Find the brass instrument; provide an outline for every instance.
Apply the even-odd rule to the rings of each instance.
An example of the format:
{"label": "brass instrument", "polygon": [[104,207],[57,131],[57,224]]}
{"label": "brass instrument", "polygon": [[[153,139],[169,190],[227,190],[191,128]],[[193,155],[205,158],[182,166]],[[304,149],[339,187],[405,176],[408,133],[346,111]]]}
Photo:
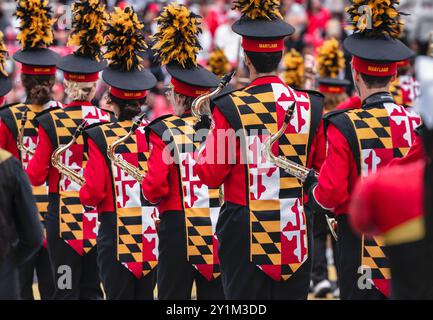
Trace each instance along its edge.
{"label": "brass instrument", "polygon": [[61,162],[61,155],[69,149],[76,141],[82,132],[88,122],[85,119],[77,128],[70,142],[67,144],[56,149],[53,153],[51,157],[51,162],[54,167],[62,174],[67,177],[72,181],[76,183],[80,186],[82,186],[85,184],[85,180],[83,176],[81,176],[73,170],[65,166]]}
{"label": "brass instrument", "polygon": [[207,101],[218,94],[223,90],[225,86],[229,84],[236,72],[237,71],[233,71],[223,76],[220,83],[217,88],[209,93],[204,94],[196,98],[193,102],[191,108],[192,114],[198,119],[200,119],[202,115],[201,110],[201,106]]}
{"label": "brass instrument", "polygon": [[137,116],[134,120],[131,128],[129,132],[125,136],[118,139],[108,146],[107,151],[107,155],[111,162],[126,172],[136,180],[141,183],[144,178],[144,174],[141,173],[139,168],[136,167],[123,159],[120,155],[115,153],[116,148],[122,143],[124,142],[133,135],[142,122],[147,113],[142,113],[141,115]]}
{"label": "brass instrument", "polygon": [[29,148],[24,145],[24,135],[25,125],[27,121],[27,111],[25,111],[22,115],[21,122],[21,126],[18,134],[17,141],[17,146],[20,151],[27,154],[31,156],[33,156],[35,151]]}
{"label": "brass instrument", "polygon": [[264,148],[264,153],[267,159],[267,160],[281,168],[285,170],[284,171],[297,178],[303,183],[310,171],[309,169],[297,163],[287,159],[281,156],[275,156],[272,152],[272,145],[284,134],[286,130],[290,120],[294,112],[296,100],[287,110],[285,114],[284,124],[278,132],[270,137],[265,143]]}
{"label": "brass instrument", "polygon": [[[281,156],[275,156],[272,151],[272,146],[285,132],[295,109],[296,100],[286,111],[283,125],[279,131],[275,134],[270,136],[270,138],[265,142],[264,147],[264,153],[267,160],[281,168],[286,172],[300,180],[303,183],[306,179],[310,171],[309,169],[297,163],[285,158]],[[335,240],[337,241],[338,239],[336,232],[337,222],[335,219],[325,215],[328,226],[331,233]],[[317,173],[314,174],[317,176]]]}

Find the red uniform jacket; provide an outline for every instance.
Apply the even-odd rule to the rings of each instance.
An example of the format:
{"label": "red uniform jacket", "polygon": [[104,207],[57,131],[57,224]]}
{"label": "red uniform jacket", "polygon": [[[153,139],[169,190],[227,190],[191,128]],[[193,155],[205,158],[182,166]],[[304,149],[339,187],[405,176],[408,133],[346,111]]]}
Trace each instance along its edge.
{"label": "red uniform jacket", "polygon": [[[397,166],[384,168],[376,174],[366,178],[355,189],[351,203],[350,210],[350,221],[355,230],[361,233],[373,235],[381,235],[385,236],[385,241],[390,232],[407,223],[423,216],[423,199],[424,161],[419,161],[405,166]],[[420,235],[413,231],[411,234],[403,235],[401,232],[398,236],[416,237]]]}

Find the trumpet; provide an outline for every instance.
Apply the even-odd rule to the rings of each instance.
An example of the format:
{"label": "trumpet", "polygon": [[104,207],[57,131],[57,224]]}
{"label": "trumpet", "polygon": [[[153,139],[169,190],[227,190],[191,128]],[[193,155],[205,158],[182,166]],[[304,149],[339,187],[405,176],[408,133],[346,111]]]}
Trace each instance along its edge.
{"label": "trumpet", "polygon": [[122,159],[120,155],[115,153],[116,148],[122,143],[124,142],[133,135],[142,122],[146,114],[147,113],[142,113],[141,115],[137,116],[134,120],[131,128],[129,132],[125,136],[118,139],[108,146],[107,151],[107,155],[110,160],[117,166],[126,172],[136,180],[141,183],[144,178],[144,174],[141,173],[139,168],[136,167],[123,159]]}
{"label": "trumpet", "polygon": [[[275,156],[272,151],[272,146],[285,132],[287,128],[296,106],[296,100],[286,111],[285,116],[284,123],[280,130],[275,134],[270,136],[270,138],[265,142],[264,147],[264,154],[267,160],[281,168],[286,172],[300,180],[303,183],[306,179],[310,171],[309,169],[297,163],[285,158],[281,156]],[[332,235],[337,242],[338,238],[336,233],[337,223],[335,219],[325,215],[327,224]],[[317,178],[317,173],[314,173]]]}
{"label": "trumpet", "polygon": [[65,166],[61,163],[61,155],[69,149],[76,141],[81,134],[87,123],[85,119],[77,128],[73,135],[73,136],[69,143],[56,149],[53,153],[51,157],[51,162],[54,167],[62,174],[66,176],[71,180],[78,184],[79,186],[83,186],[86,182],[83,176],[81,176],[76,172],[69,168]]}
{"label": "trumpet", "polygon": [[27,109],[22,115],[21,122],[21,126],[18,134],[17,141],[17,146],[20,151],[27,154],[31,156],[33,156],[35,151],[29,148],[24,145],[24,135],[25,125],[27,121]]}
{"label": "trumpet", "polygon": [[193,102],[191,107],[191,111],[194,116],[198,119],[201,119],[202,115],[201,110],[202,105],[207,101],[221,92],[225,86],[229,84],[236,72],[237,71],[233,71],[223,76],[220,83],[217,88],[209,93],[204,94],[196,98]]}

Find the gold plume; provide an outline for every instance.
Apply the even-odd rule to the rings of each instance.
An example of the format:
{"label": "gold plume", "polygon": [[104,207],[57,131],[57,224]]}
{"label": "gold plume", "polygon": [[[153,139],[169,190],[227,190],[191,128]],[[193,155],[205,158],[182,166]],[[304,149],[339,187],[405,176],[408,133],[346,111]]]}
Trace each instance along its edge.
{"label": "gold plume", "polygon": [[8,77],[8,73],[5,70],[6,65],[7,61],[7,57],[8,53],[7,48],[4,41],[3,33],[0,30],[0,74],[5,75],[3,76]]}
{"label": "gold plume", "polygon": [[340,47],[340,43],[334,38],[326,41],[319,47],[317,52],[318,54],[317,58],[318,62],[318,70],[320,77],[325,78],[337,78],[339,74],[345,67],[345,63],[344,54]]}
{"label": "gold plume", "polygon": [[304,60],[301,54],[295,49],[292,49],[284,55],[283,61],[283,65],[284,69],[283,76],[284,81],[287,85],[292,86],[299,88],[302,86],[303,79],[304,75]]}
{"label": "gold plume", "polygon": [[123,9],[116,7],[115,11],[110,14],[108,27],[105,33],[107,40],[107,50],[103,57],[110,61],[109,64],[110,67],[119,69],[125,71],[130,71],[134,69],[142,70],[140,63],[143,59],[139,56],[139,52],[143,52],[148,48],[142,32],[143,26],[140,22],[137,15],[132,7],[128,6]]}
{"label": "gold plume", "polygon": [[208,61],[208,64],[210,71],[217,75],[217,76],[222,77],[230,71],[231,67],[231,66],[223,50],[218,48],[217,48],[210,53]]}
{"label": "gold plume", "polygon": [[72,31],[68,40],[68,45],[75,46],[79,46],[79,47],[74,54],[92,57],[99,62],[101,48],[105,43],[104,33],[106,29],[106,23],[108,16],[105,10],[105,6],[101,0],[77,0],[72,7],[73,16],[72,27]]}
{"label": "gold plume", "polygon": [[45,48],[52,44],[53,40],[53,33],[52,29],[54,22],[52,9],[49,5],[48,0],[17,0],[17,8],[15,14],[16,17],[20,19],[19,29],[20,31],[17,37],[22,49],[37,48]]}
{"label": "gold plume", "polygon": [[280,12],[280,0],[237,0],[233,2],[234,9],[238,9],[242,15],[247,17],[253,20],[258,19],[266,19],[271,20],[277,18],[283,19],[283,18]]}
{"label": "gold plume", "polygon": [[376,37],[385,36],[387,35],[397,39],[401,32],[402,23],[401,18],[402,13],[397,10],[397,6],[400,4],[400,0],[353,0],[353,5],[346,9],[346,10],[350,17],[350,24],[349,29],[354,30],[354,32],[363,34],[365,36]]}
{"label": "gold plume", "polygon": [[189,68],[197,66],[197,55],[201,49],[198,38],[202,31],[201,26],[201,17],[188,10],[186,6],[175,3],[165,6],[161,14],[156,20],[158,24],[157,31],[153,37],[154,43],[153,48],[156,52],[157,57],[163,65],[173,62],[180,64],[183,68]]}

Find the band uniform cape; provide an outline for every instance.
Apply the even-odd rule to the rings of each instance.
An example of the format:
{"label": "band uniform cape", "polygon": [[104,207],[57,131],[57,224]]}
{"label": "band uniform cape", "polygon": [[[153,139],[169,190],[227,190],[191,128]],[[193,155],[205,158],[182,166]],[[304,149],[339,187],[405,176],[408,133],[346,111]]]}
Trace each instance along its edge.
{"label": "band uniform cape", "polygon": [[[114,212],[101,212],[102,215],[109,215],[112,224],[116,229],[108,235],[115,238],[117,256],[117,260],[138,278],[146,275],[157,266],[158,246],[158,239],[156,231],[155,220],[159,215],[157,208],[143,198],[140,183],[110,160],[107,156],[107,147],[120,137],[126,136],[132,127],[132,121],[122,121],[117,123],[107,124],[86,130],[85,134],[95,143],[106,161],[110,173],[112,193],[114,195],[113,204]],[[145,134],[147,122],[143,121],[134,134],[116,149],[116,154],[134,166],[139,168],[144,175],[147,171],[147,160],[149,156],[149,149]]]}
{"label": "band uniform cape", "polygon": [[[403,157],[409,150],[415,139],[415,130],[421,123],[420,117],[414,113],[407,110],[402,106],[396,105],[390,93],[381,93],[367,99],[361,109],[331,112],[325,116],[325,129],[330,122],[346,137],[356,162],[359,176],[363,178],[385,166],[395,157]],[[389,263],[383,250],[384,244],[383,239],[379,237],[369,238],[362,236],[362,251],[358,253],[360,257],[360,265],[371,268],[372,272],[372,281],[376,288],[384,294],[389,296],[389,286],[390,274]]]}
{"label": "band uniform cape", "polygon": [[194,128],[195,118],[187,113],[180,117],[176,116],[162,117],[156,120],[148,128],[154,132],[165,142],[173,160],[176,165],[180,179],[178,186],[185,217],[187,256],[188,261],[209,281],[218,277],[220,273],[219,268],[219,261],[217,252],[216,225],[220,209],[219,193],[219,189],[208,188],[205,184],[201,182],[195,170],[196,159],[201,141],[195,141],[195,132]]}
{"label": "band uniform cape", "polygon": [[[61,173],[59,179],[54,182],[58,185],[49,187],[59,192],[56,194],[50,190],[49,200],[50,204],[50,213],[58,215],[59,221],[59,236],[80,255],[82,255],[90,251],[96,243],[97,227],[97,212],[93,209],[83,207],[80,202],[79,195],[80,186]],[[54,110],[37,117],[37,120],[45,131],[49,138],[54,150],[65,144],[69,143],[78,126],[84,121],[86,121],[86,127],[98,125],[105,122],[111,122],[115,118],[109,113],[89,104],[82,103],[82,105],[73,104],[62,109]],[[82,176],[88,159],[87,152],[87,147],[84,143],[82,136],[79,136],[76,142],[61,156],[61,163],[65,166]]]}
{"label": "band uniform cape", "polygon": [[[21,120],[24,114],[27,113],[27,120],[25,124],[24,130],[23,145],[28,148],[34,150],[38,143],[38,127],[36,123],[35,118],[37,115],[42,114],[52,109],[58,109],[62,107],[61,103],[54,102],[50,102],[42,106],[19,103],[5,106],[0,109],[0,113],[1,125],[5,125],[12,135],[14,141],[18,142],[18,135],[21,128],[22,127]],[[47,181],[44,185],[38,186],[33,186],[32,188],[40,215],[41,222],[44,222],[44,217],[48,210],[48,184]],[[24,169],[26,169],[32,157],[33,156],[23,151],[19,151],[20,155],[20,159]]]}
{"label": "band uniform cape", "polygon": [[226,118],[235,131],[241,130],[241,144],[247,148],[241,151],[246,162],[245,166],[247,207],[250,213],[250,260],[275,281],[286,280],[295,273],[309,256],[307,238],[307,222],[304,210],[302,185],[299,180],[267,160],[263,152],[264,145],[271,133],[275,133],[282,126],[287,108],[296,101],[295,109],[286,132],[273,146],[274,153],[306,167],[310,148],[316,132],[320,124],[323,106],[323,97],[320,93],[294,90],[282,82],[267,83],[261,84],[261,80],[267,78],[259,78],[246,88],[216,98],[213,102]]}

